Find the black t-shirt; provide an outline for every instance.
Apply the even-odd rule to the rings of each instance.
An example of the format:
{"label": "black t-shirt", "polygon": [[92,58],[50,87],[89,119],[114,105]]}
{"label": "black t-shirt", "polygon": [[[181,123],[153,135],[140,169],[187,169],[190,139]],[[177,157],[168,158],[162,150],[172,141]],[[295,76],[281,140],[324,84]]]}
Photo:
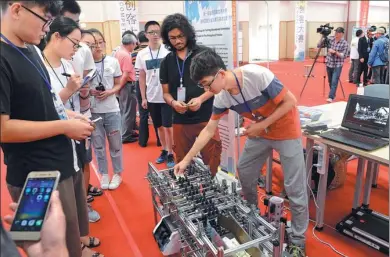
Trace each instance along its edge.
{"label": "black t-shirt", "polygon": [[[177,100],[177,88],[180,87],[180,75],[177,64],[176,56],[176,52],[170,52],[162,61],[160,67],[160,80],[161,84],[169,84],[169,91],[173,98]],[[202,104],[200,109],[196,112],[188,111],[186,113],[182,114],[177,113],[174,109],[174,115],[173,124],[196,124],[206,122],[210,119],[212,111],[213,102],[214,96]],[[183,81],[183,85],[186,89],[186,98],[185,102],[188,103],[192,99],[200,96],[205,93],[204,89],[198,87],[196,82],[193,81],[190,77],[190,67],[192,59],[196,54],[205,49],[205,47],[201,46],[195,46],[190,55],[185,62],[184,68]],[[181,68],[183,63],[182,59],[178,58],[180,67]]]}
{"label": "black t-shirt", "polygon": [[[36,68],[15,49],[2,41],[0,49],[1,54],[0,61],[0,113],[9,115],[10,119],[14,119],[34,121],[50,121],[59,120],[58,114],[55,108],[51,92]],[[1,144],[6,162],[7,168],[7,173],[6,180],[8,184],[18,187],[22,187],[29,172],[34,171],[45,171],[60,170],[62,180],[74,175],[73,156],[71,140],[64,135],[59,135],[54,137],[27,143],[5,143]],[[19,48],[36,66],[39,69],[40,64],[49,79],[49,76],[35,49],[30,46],[27,48]]]}

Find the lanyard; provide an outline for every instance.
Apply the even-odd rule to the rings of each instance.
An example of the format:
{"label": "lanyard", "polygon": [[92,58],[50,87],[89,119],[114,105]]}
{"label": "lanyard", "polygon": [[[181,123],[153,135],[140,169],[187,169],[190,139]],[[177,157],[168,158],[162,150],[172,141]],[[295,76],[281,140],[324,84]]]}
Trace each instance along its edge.
{"label": "lanyard", "polygon": [[191,54],[191,52],[189,52],[186,56],[184,60],[183,59],[182,67],[180,68],[178,55],[176,53],[176,60],[177,64],[180,77],[180,87],[183,87],[183,81],[184,69],[185,63],[187,59]]}
{"label": "lanyard", "polygon": [[[100,86],[102,82],[104,75],[104,61],[106,56],[104,56],[101,62],[102,62],[101,68],[101,72],[100,73],[98,72],[97,74],[100,80],[99,82],[98,80],[98,86]],[[95,64],[98,63],[100,62],[95,62]]]}
{"label": "lanyard", "polygon": [[52,90],[51,85],[47,76],[39,62],[37,61],[39,65],[40,70],[23,52],[10,41],[1,33],[0,32],[0,37],[4,39],[6,42],[7,43],[16,50],[28,61],[34,66],[42,78],[45,82],[50,92],[52,92]]}
{"label": "lanyard", "polygon": [[[238,79],[235,73],[232,70],[232,72],[234,76],[238,87],[240,91],[240,93],[243,99],[245,107],[246,107],[247,111],[249,111],[254,119],[259,119],[259,117],[254,114],[249,106],[249,105],[246,100],[243,93]],[[231,96],[238,104],[240,104],[232,94]]]}
{"label": "lanyard", "polygon": [[[62,82],[58,76],[56,72],[46,57],[43,53],[42,51],[42,55],[46,61],[49,65],[52,71],[61,85],[63,89],[64,87],[65,89],[65,87]],[[69,98],[69,102],[71,106],[72,111],[75,111],[74,101],[73,100],[73,95]],[[61,60],[61,65],[63,69],[63,73],[67,73],[67,72],[64,65]],[[68,81],[68,79],[66,76],[66,80]]]}
{"label": "lanyard", "polygon": [[[153,57],[152,51],[150,47],[149,46],[150,53],[152,60],[153,61],[158,59],[159,53],[161,48],[161,44],[158,50],[156,58]],[[154,68],[154,71],[157,67],[156,66],[152,68]],[[153,63],[156,65],[157,65],[157,62]]]}

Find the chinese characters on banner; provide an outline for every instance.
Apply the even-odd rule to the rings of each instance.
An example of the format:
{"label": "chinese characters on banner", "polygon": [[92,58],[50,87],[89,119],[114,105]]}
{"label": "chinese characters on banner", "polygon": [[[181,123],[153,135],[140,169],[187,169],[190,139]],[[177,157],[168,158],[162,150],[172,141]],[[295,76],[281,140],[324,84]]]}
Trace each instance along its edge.
{"label": "chinese characters on banner", "polygon": [[366,27],[367,25],[368,20],[369,6],[369,1],[367,0],[362,0],[360,3],[360,11],[359,26],[362,27]]}
{"label": "chinese characters on banner", "polygon": [[305,57],[305,44],[306,24],[305,22],[306,18],[306,9],[307,4],[306,1],[296,1],[295,14],[295,39],[294,60],[297,61],[304,61]]}
{"label": "chinese characters on banner", "polygon": [[133,31],[136,35],[139,31],[139,23],[138,18],[137,1],[133,1],[127,0],[125,1],[119,1],[120,19],[120,25],[121,35],[124,31],[129,30]]}

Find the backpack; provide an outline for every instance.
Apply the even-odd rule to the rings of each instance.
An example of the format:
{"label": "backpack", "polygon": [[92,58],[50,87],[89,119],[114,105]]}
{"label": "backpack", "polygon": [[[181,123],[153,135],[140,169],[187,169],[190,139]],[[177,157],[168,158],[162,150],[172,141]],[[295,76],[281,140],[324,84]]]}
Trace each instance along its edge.
{"label": "backpack", "polygon": [[385,39],[381,39],[383,42],[384,40],[384,48],[382,52],[380,53],[378,53],[380,60],[385,63],[388,63],[389,47],[389,41],[386,37]]}

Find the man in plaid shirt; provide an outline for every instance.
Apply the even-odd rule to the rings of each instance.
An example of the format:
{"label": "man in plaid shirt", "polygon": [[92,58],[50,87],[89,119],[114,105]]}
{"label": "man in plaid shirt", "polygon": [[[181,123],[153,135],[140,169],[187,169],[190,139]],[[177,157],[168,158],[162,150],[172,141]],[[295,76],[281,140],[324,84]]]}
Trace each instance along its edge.
{"label": "man in plaid shirt", "polygon": [[[329,42],[328,49],[328,53],[326,59],[327,72],[330,89],[329,95],[327,101],[328,103],[332,102],[336,95],[339,80],[344,62],[347,56],[348,50],[348,42],[343,39],[344,33],[344,28],[339,27],[334,31],[336,32],[334,37],[330,37],[328,41]],[[316,47],[322,47],[323,39],[321,40]]]}

